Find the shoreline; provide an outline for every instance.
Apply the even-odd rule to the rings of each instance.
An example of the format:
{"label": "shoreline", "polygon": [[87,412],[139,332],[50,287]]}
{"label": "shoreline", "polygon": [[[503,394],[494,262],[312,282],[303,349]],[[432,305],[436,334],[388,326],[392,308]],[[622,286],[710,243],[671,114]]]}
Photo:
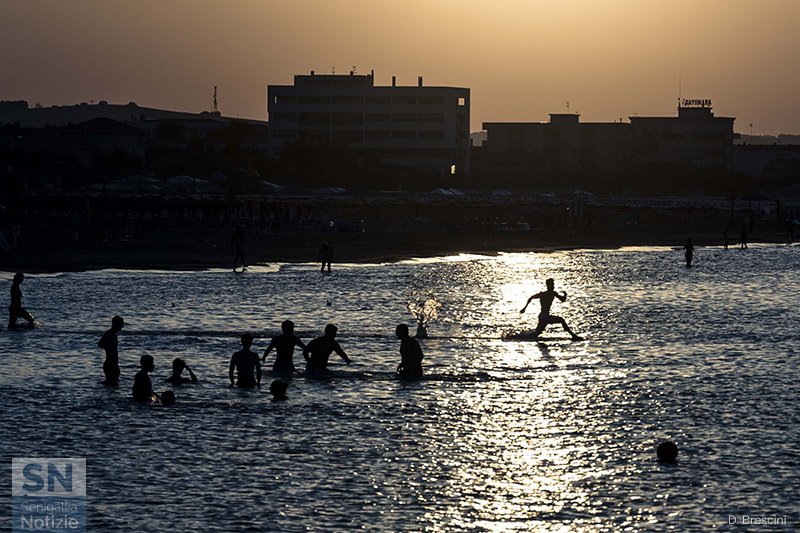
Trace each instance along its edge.
{"label": "shoreline", "polygon": [[[463,254],[495,256],[501,253],[529,252],[544,253],[584,249],[611,250],[632,246],[661,246],[681,249],[687,235],[691,235],[696,248],[722,248],[723,238],[712,228],[660,225],[608,226],[586,230],[564,228],[543,230],[492,232],[420,231],[373,233],[340,233],[328,234],[319,232],[248,235],[245,247],[245,256],[250,266],[292,263],[317,263],[317,252],[322,241],[329,242],[335,249],[333,268],[338,264],[379,264]],[[87,271],[108,269],[143,270],[199,271],[213,269],[232,269],[233,253],[230,249],[230,231],[219,231],[202,235],[177,234],[139,242],[129,242],[101,245],[78,245],[64,238],[41,238],[13,253],[0,254],[0,271],[20,271],[32,274]],[[786,235],[776,230],[756,232],[749,243],[788,244]],[[736,239],[730,239],[730,249],[739,248]]]}

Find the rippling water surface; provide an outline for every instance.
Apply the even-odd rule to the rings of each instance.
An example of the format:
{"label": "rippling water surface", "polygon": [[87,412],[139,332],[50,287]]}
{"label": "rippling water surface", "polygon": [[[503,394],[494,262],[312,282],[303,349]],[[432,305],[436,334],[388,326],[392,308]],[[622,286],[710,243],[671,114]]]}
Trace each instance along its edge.
{"label": "rippling water surface", "polygon": [[[3,496],[9,502],[11,456],[86,456],[88,467],[88,518],[92,530],[338,530],[355,527],[395,530],[702,530],[727,527],[728,515],[786,515],[789,531],[800,525],[798,347],[800,343],[800,246],[764,246],[742,251],[698,249],[693,269],[682,268],[682,253],[664,248],[447,258],[386,265],[338,265],[331,276],[321,275],[312,264],[261,267],[247,273],[110,271],[29,276],[23,286],[27,305],[45,325],[33,331],[0,333],[0,447],[4,467]],[[355,362],[350,367],[335,359],[336,377],[330,381],[292,380],[287,402],[271,402],[266,391],[240,391],[227,387],[227,364],[242,331],[257,331],[256,349],[260,354],[284,318],[292,318],[306,340],[332,321],[339,326],[340,342]],[[410,298],[432,295],[443,303],[440,318],[429,327],[432,338],[423,342],[427,377],[419,382],[399,382],[392,377],[399,358],[394,326],[410,319],[405,307]],[[501,341],[506,330],[534,326],[538,305],[522,317],[518,310],[549,276],[569,297],[552,309],[587,339],[572,343],[553,325],[544,343]],[[129,401],[131,381],[143,353],[155,356],[154,386],[163,391],[173,357],[184,357],[200,378],[199,384],[177,388],[178,404],[171,408],[138,406]],[[121,386],[116,392],[101,386],[103,355],[95,344],[115,313],[125,316],[126,328],[120,336]],[[665,466],[654,460],[655,446],[667,438],[680,446],[679,463]],[[3,512],[0,525],[8,528],[9,512]],[[2,284],[6,299],[10,276]]]}

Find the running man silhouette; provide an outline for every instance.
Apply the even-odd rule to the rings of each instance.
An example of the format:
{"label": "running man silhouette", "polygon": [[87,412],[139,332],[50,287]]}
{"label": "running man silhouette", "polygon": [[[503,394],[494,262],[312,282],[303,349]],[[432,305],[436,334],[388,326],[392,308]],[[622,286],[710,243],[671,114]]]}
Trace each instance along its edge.
{"label": "running man silhouette", "polygon": [[272,338],[260,361],[264,362],[270,352],[274,349],[276,350],[276,357],[272,371],[274,375],[291,375],[295,369],[293,358],[294,347],[298,346],[305,351],[306,346],[298,337],[294,335],[294,323],[290,320],[286,320],[281,324],[282,334]]}
{"label": "running man silhouette", "polygon": [[9,308],[9,315],[8,330],[15,330],[17,321],[20,317],[28,322],[28,327],[33,328],[35,324],[34,318],[27,310],[22,307],[22,296],[21,285],[24,281],[24,274],[19,272],[14,275],[10,292],[11,300]]}
{"label": "running man silhouette", "polygon": [[520,311],[522,315],[533,299],[539,299],[541,307],[536,328],[533,334],[533,338],[537,338],[544,330],[548,324],[561,324],[564,330],[571,335],[572,340],[581,340],[581,338],[571,330],[563,318],[550,314],[550,309],[552,305],[554,298],[558,298],[563,303],[566,299],[566,291],[559,295],[554,289],[554,281],[551,277],[546,280],[547,290],[533,295],[527,301],[525,305]]}
{"label": "running man silhouette", "polygon": [[112,327],[104,333],[98,342],[98,346],[105,350],[106,357],[103,364],[103,370],[105,377],[104,384],[114,387],[118,385],[120,373],[118,350],[118,333],[124,328],[124,318],[115,315],[112,319]]}

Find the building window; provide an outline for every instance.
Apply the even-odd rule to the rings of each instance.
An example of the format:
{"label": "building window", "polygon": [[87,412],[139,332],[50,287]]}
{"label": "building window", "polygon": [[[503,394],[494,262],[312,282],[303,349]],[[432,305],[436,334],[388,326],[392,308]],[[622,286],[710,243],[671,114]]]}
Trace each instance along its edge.
{"label": "building window", "polygon": [[391,118],[392,122],[416,122],[417,116],[415,113],[392,113]]}
{"label": "building window", "polygon": [[424,105],[443,105],[445,99],[441,96],[419,96],[419,104]]}
{"label": "building window", "polygon": [[297,96],[293,95],[275,95],[273,98],[273,102],[276,104],[293,104],[297,103]]}
{"label": "building window", "polygon": [[399,140],[403,140],[416,139],[417,135],[417,132],[412,130],[396,130],[391,132],[392,139]]}
{"label": "building window", "polygon": [[274,135],[274,139],[295,139],[297,135],[296,130],[275,130]]}
{"label": "building window", "polygon": [[346,125],[359,125],[363,124],[363,115],[359,113],[332,113],[332,119],[333,125],[337,126]]}
{"label": "building window", "polygon": [[391,118],[390,113],[367,113],[365,116],[365,122],[390,122]]}
{"label": "building window", "polygon": [[416,105],[417,101],[416,96],[396,96],[392,98],[392,105]]}
{"label": "building window", "polygon": [[440,113],[419,113],[419,122],[431,122],[440,123],[444,122],[444,114]]}
{"label": "building window", "polygon": [[330,96],[300,96],[298,101],[302,104],[330,104]]}
{"label": "building window", "polygon": [[373,130],[368,130],[364,132],[365,139],[371,140],[386,139],[391,139],[391,131]]}
{"label": "building window", "polygon": [[269,116],[270,120],[281,121],[297,121],[297,113],[270,113]]}
{"label": "building window", "polygon": [[440,130],[422,130],[418,132],[418,137],[421,139],[444,139],[444,132]]}
{"label": "building window", "polygon": [[357,95],[337,95],[332,97],[332,104],[343,104],[356,105],[363,104],[364,100],[363,96]]}
{"label": "building window", "polygon": [[344,144],[359,143],[363,142],[364,138],[363,132],[359,131],[334,131],[333,134],[333,142],[335,143]]}
{"label": "building window", "polygon": [[330,114],[324,113],[299,113],[299,121],[301,125],[330,125]]}
{"label": "building window", "polygon": [[388,105],[390,102],[390,96],[365,96],[365,103],[369,105]]}
{"label": "building window", "polygon": [[466,106],[466,98],[464,97],[459,97],[458,100],[458,106],[462,106],[460,107]]}

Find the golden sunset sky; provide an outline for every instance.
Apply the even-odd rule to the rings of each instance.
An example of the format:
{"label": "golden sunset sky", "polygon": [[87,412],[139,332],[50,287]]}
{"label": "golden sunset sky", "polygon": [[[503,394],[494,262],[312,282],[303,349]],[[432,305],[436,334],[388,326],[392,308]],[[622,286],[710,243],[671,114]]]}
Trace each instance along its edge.
{"label": "golden sunset sky", "polygon": [[483,121],[545,121],[548,113],[566,111],[566,103],[586,121],[613,121],[633,115],[675,114],[680,78],[683,98],[712,98],[717,116],[736,116],[736,131],[749,134],[749,122],[755,134],[800,133],[800,0],[524,0],[263,0],[140,0],[88,1],[0,0],[0,99],[22,99],[47,106],[96,100],[191,111],[209,110],[213,86],[218,85],[220,109],[226,115],[265,119],[266,84],[290,84],[294,73],[348,72],[354,65],[360,74],[375,70],[377,84],[387,85],[395,74],[400,85],[413,85],[420,74],[428,85],[466,86],[472,89],[472,131],[477,131]]}

